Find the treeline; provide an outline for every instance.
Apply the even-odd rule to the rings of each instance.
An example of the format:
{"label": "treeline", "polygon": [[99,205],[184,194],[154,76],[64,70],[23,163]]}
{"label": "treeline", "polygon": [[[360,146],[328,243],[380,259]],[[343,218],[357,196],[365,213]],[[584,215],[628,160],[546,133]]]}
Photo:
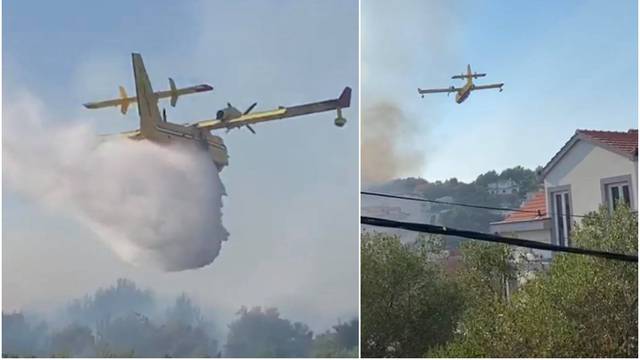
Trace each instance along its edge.
{"label": "treeline", "polygon": [[[443,181],[430,182],[421,178],[411,178],[399,179],[380,185],[372,187],[367,190],[395,194],[410,194],[429,199],[436,199],[448,196],[452,198],[453,202],[499,207],[518,208],[526,198],[527,193],[533,192],[541,188],[541,182],[537,173],[542,169],[530,170],[518,165],[517,167],[506,169],[499,173],[493,170],[480,175],[472,182],[466,183],[454,178]],[[502,220],[506,214],[505,212],[456,206],[442,205],[432,205],[432,209],[442,212],[437,224],[440,225],[482,232],[489,232],[489,223]],[[513,194],[491,194],[488,189],[488,184],[511,180],[517,185],[518,191]],[[458,247],[460,240],[454,237],[447,237],[445,243],[449,249]],[[362,202],[367,202],[364,196]],[[424,220],[429,223],[429,218]]]}
{"label": "treeline", "polygon": [[445,196],[452,196],[461,201],[470,201],[477,202],[482,200],[486,200],[492,203],[500,203],[504,201],[509,201],[511,197],[495,196],[486,196],[489,184],[504,181],[511,180],[519,187],[515,197],[520,198],[524,197],[527,193],[537,190],[542,183],[538,174],[543,169],[540,166],[533,170],[519,166],[515,167],[505,169],[499,173],[494,170],[479,175],[474,181],[467,183],[460,181],[456,178],[451,178],[444,181],[439,180],[431,182],[424,179],[411,177],[403,179],[398,179],[379,185],[369,188],[373,190],[397,193],[414,193],[423,195],[429,198],[437,198]]}
{"label": "treeline", "polygon": [[93,295],[72,301],[49,322],[39,319],[35,315],[20,313],[2,313],[2,341],[3,357],[220,357],[341,357],[357,355],[359,321],[355,318],[346,323],[339,323],[330,330],[315,336],[306,324],[281,318],[276,308],[243,308],[238,311],[236,318],[229,326],[224,341],[221,329],[185,294],[179,295],[171,305],[161,309],[152,291],[139,289],[131,280],[119,279],[116,284],[105,289],[98,289]]}
{"label": "treeline", "polygon": [[[432,255],[441,252],[442,240],[434,237],[424,238],[414,244],[403,244],[395,237],[379,233],[364,233],[362,240],[362,294],[362,357],[638,357],[638,295],[637,264],[573,254],[556,254],[546,271],[539,269],[532,274],[527,260],[507,246],[468,241],[461,247],[462,257],[460,264],[449,268]],[[585,218],[572,234],[572,241],[575,246],[637,255],[637,215],[621,205],[612,216],[605,207]],[[517,287],[512,286],[525,275],[530,279]]]}

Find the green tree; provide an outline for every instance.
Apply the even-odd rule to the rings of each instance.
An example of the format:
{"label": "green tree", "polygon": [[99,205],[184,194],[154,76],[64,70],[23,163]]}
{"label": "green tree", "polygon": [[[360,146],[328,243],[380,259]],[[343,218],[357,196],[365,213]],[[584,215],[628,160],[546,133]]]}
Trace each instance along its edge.
{"label": "green tree", "polygon": [[351,321],[334,325],[331,330],[319,335],[314,338],[311,350],[311,357],[327,358],[328,357],[358,357],[359,329],[359,323],[357,318],[353,318]]}
{"label": "green tree", "polygon": [[67,308],[67,318],[76,323],[93,327],[97,323],[103,322],[124,315],[135,312],[146,314],[152,313],[155,309],[155,304],[153,293],[149,290],[145,290],[139,289],[133,281],[121,278],[116,280],[116,284],[106,288],[101,288],[96,291],[93,296],[87,295],[81,299],[74,300]]}
{"label": "green tree", "polygon": [[348,349],[358,346],[359,342],[359,322],[357,318],[354,318],[348,322],[338,324],[333,326],[334,331],[335,329],[336,339],[338,344],[341,348]]}
{"label": "green tree", "polygon": [[[438,357],[474,357],[478,356],[497,357],[638,357],[637,263],[629,263],[575,254],[556,254],[548,271],[526,284],[507,301],[478,301],[468,310],[460,327],[461,331],[454,341],[427,355]],[[612,215],[605,207],[583,219],[571,235],[574,246],[633,254],[637,254],[637,215],[621,205]],[[466,276],[472,278],[492,266],[476,268],[465,268]],[[496,293],[501,290],[492,289],[485,294]]]}
{"label": "green tree", "polygon": [[380,233],[366,233],[362,235],[361,250],[361,285],[362,341],[361,349],[363,357],[419,357],[432,347],[445,342],[450,339],[462,309],[462,303],[455,283],[449,281],[435,261],[442,244],[432,238],[419,240],[415,245],[403,245],[397,237]]}
{"label": "green tree", "polygon": [[95,339],[90,328],[83,326],[74,324],[53,333],[51,337],[51,351],[53,356],[72,357],[90,357],[95,356]]}
{"label": "green tree", "polygon": [[229,329],[224,356],[231,357],[304,357],[308,356],[311,346],[313,334],[305,324],[298,322],[292,323],[288,320],[281,318],[277,308],[268,308],[263,311],[260,307],[249,309],[242,307],[236,314],[240,317],[229,325]]}
{"label": "green tree", "polygon": [[119,354],[124,353],[132,353],[137,356],[148,357],[161,355],[165,354],[160,350],[155,347],[158,336],[158,328],[146,317],[138,313],[133,312],[100,323],[97,329],[97,343],[99,349],[109,349],[111,352]]}
{"label": "green tree", "polygon": [[2,351],[3,357],[25,357],[44,356],[48,355],[48,328],[45,322],[38,323],[34,321],[29,321],[22,312],[8,313],[2,312]]}

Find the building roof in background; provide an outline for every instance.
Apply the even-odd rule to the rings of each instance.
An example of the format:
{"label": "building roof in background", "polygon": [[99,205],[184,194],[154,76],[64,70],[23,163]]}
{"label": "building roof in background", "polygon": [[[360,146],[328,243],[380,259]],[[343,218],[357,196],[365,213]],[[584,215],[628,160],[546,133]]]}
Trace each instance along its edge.
{"label": "building roof in background", "polygon": [[628,158],[633,161],[637,160],[638,152],[638,129],[631,129],[625,132],[578,129],[575,133],[544,167],[542,171],[544,177],[573,146],[577,142],[581,140],[586,141]]}
{"label": "building roof in background", "polygon": [[546,211],[546,198],[544,190],[542,190],[531,195],[529,199],[523,203],[519,210],[524,210],[510,213],[504,220],[492,224],[502,224],[547,219],[548,217]]}

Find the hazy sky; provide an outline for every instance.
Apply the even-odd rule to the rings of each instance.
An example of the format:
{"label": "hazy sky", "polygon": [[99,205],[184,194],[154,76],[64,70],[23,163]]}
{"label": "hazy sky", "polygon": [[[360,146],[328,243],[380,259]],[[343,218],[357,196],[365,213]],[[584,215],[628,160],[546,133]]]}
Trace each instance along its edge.
{"label": "hazy sky", "polygon": [[[392,7],[384,0],[365,0],[362,5],[362,99],[364,107],[382,99],[397,102],[418,129],[413,141],[417,149],[424,154],[424,162],[402,176],[421,176],[430,180],[454,177],[466,181],[473,180],[479,173],[520,165],[532,168],[545,164],[578,129],[625,130],[637,127],[637,2],[624,0],[504,1],[457,0],[453,1],[395,1]],[[504,91],[486,90],[475,92],[462,104],[456,104],[453,95],[434,94],[419,98],[416,88],[439,88],[462,84],[461,80],[451,80],[450,76],[464,72],[468,63],[474,71],[487,73],[486,77],[477,79],[476,84],[505,82]]]}
{"label": "hazy sky", "polygon": [[[214,263],[201,269],[172,273],[134,267],[121,261],[88,230],[66,216],[42,209],[38,203],[3,186],[3,311],[24,308],[48,309],[113,282],[119,277],[126,277],[161,294],[173,295],[185,291],[205,307],[218,310],[219,316],[230,316],[241,306],[277,306],[285,317],[308,323],[316,332],[356,314],[358,307],[358,117],[357,106],[343,112],[349,123],[343,128],[333,126],[334,113],[324,113],[255,126],[256,136],[243,129],[222,133],[229,150],[231,164],[220,173],[228,194],[224,199],[223,220],[230,236]],[[242,110],[257,100],[257,110],[338,97],[344,85],[354,88],[352,105],[358,102],[358,1],[122,1],[94,2],[63,0],[54,2],[11,0],[3,2],[3,106],[10,106],[12,98],[26,92],[42,101],[55,121],[89,121],[101,134],[138,128],[138,117],[135,107],[124,117],[114,108],[90,111],[83,108],[81,103],[115,97],[120,84],[134,95],[130,52],[141,52],[155,90],[167,89],[169,77],[173,77],[179,87],[207,82],[216,88],[210,93],[180,98],[177,108],[166,106],[169,121],[186,122],[211,118],[229,101]]]}

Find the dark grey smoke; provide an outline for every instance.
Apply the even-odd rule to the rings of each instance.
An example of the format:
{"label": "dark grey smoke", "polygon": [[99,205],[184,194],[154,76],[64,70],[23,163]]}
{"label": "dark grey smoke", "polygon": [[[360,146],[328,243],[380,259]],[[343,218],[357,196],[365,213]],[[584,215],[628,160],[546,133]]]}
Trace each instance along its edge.
{"label": "dark grey smoke", "polygon": [[362,180],[364,184],[382,183],[403,175],[419,174],[423,167],[425,159],[424,150],[417,148],[413,142],[417,130],[414,122],[406,116],[404,112],[396,103],[389,101],[381,101],[362,109],[361,148]]}

